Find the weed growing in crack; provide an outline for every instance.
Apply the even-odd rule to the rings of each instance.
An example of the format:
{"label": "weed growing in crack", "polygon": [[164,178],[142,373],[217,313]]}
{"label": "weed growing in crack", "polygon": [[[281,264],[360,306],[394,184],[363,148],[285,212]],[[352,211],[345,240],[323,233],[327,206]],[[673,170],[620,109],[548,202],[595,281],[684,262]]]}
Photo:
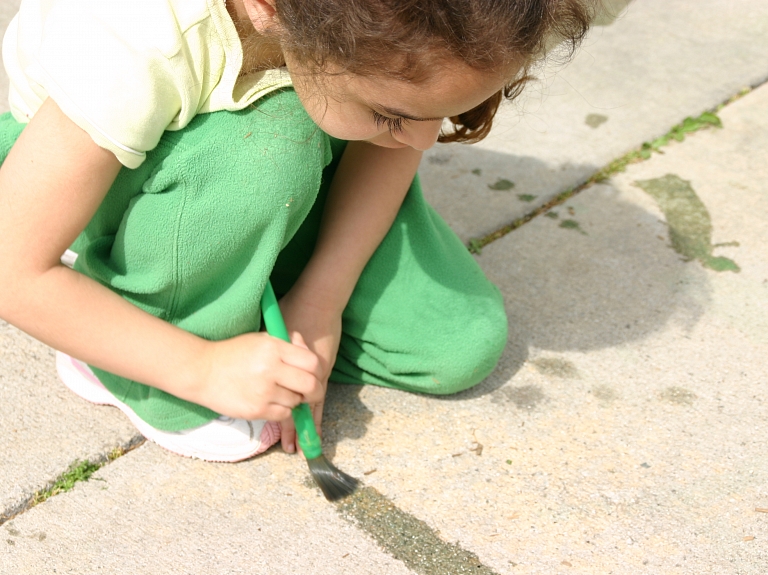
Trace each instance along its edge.
{"label": "weed growing in crack", "polygon": [[92,475],[105,464],[86,461],[75,461],[69,468],[69,469],[58,478],[51,487],[36,492],[33,498],[31,507],[43,502],[49,498],[60,493],[70,491],[77,482],[89,480]]}

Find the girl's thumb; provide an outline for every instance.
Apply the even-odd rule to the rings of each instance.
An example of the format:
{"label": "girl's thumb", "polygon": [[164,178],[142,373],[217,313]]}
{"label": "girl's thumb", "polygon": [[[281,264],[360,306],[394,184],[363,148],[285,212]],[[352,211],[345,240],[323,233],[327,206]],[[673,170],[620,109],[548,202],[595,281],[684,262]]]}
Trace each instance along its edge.
{"label": "girl's thumb", "polygon": [[298,332],[294,332],[291,336],[291,343],[299,347],[309,350],[309,348],[304,339],[302,335]]}

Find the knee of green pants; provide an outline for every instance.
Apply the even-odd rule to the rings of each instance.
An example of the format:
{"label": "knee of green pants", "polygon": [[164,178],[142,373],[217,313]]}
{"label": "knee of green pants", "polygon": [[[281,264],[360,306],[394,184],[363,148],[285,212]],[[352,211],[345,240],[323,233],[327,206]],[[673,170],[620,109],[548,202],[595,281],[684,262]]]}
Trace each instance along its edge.
{"label": "knee of green pants", "polygon": [[401,324],[404,344],[383,349],[380,343],[344,335],[331,380],[340,383],[373,384],[400,390],[437,395],[450,395],[469,389],[482,381],[494,370],[506,345],[508,334],[508,322],[502,299],[496,287],[488,283],[488,298],[474,298],[463,307],[465,312],[448,315],[427,325],[416,322]]}
{"label": "knee of green pants", "polygon": [[496,366],[506,345],[508,334],[508,323],[500,293],[497,298],[485,300],[469,315],[464,317],[463,321],[454,323],[451,329],[451,337],[444,337],[434,341],[435,347],[432,356],[425,358],[424,366],[429,372],[412,374],[408,385],[412,390],[430,394],[443,395],[455,394],[475,386],[489,376]]}
{"label": "knee of green pants", "polygon": [[334,374],[334,381],[353,383],[370,383],[404,390],[435,394],[452,394],[476,385],[493,370],[504,348],[507,338],[507,321],[501,293],[487,278],[461,241],[442,219],[423,199],[417,177],[391,229],[369,262],[360,278],[344,315],[343,335]]}
{"label": "knee of green pants", "polygon": [[506,345],[508,334],[508,323],[502,297],[497,287],[487,281],[483,291],[466,300],[457,302],[454,308],[439,321],[435,319],[432,329],[422,334],[425,344],[418,363],[411,372],[402,374],[403,387],[412,391],[437,395],[450,395],[466,390],[480,383],[494,370]]}
{"label": "knee of green pants", "polygon": [[464,338],[460,333],[466,328],[461,326],[451,349],[442,348],[441,352],[445,356],[449,355],[453,358],[454,368],[446,369],[447,362],[443,362],[435,366],[435,379],[441,383],[424,392],[438,394],[452,394],[474,387],[490,375],[495,368],[506,346],[508,335],[508,320],[500,293],[495,301],[488,301],[484,310],[474,317],[471,326],[466,326],[467,333],[480,334]]}

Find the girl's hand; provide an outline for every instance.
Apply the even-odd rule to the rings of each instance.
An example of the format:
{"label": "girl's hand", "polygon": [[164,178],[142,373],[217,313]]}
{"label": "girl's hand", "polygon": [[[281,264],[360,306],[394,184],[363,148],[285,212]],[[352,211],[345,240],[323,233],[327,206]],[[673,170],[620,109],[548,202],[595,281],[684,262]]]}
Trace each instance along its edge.
{"label": "girl's hand", "polygon": [[[303,347],[314,353],[319,361],[320,383],[323,391],[319,399],[308,399],[318,434],[322,436],[321,426],[325,393],[330,375],[337,355],[341,333],[341,314],[332,309],[321,305],[314,298],[295,287],[280,300],[280,308],[293,343],[298,347]],[[290,454],[299,450],[294,424],[291,417],[287,417],[281,423],[281,443],[284,450]]]}
{"label": "girl's hand", "polygon": [[264,333],[250,333],[219,342],[210,342],[206,355],[202,359],[204,378],[191,400],[230,417],[246,419],[261,419],[280,421],[290,418],[292,408],[303,402],[314,403],[322,402],[325,389],[325,374],[318,356],[303,346],[293,345]]}

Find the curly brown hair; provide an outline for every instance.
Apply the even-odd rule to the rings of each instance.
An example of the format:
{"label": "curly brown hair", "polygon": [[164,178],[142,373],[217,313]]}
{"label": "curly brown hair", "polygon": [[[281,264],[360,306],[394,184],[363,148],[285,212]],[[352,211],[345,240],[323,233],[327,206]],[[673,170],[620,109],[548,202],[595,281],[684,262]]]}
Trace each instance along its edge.
{"label": "curly brown hair", "polygon": [[519,95],[528,79],[531,66],[552,43],[561,43],[570,57],[584,36],[597,7],[596,0],[275,0],[275,8],[280,27],[280,44],[298,60],[318,71],[330,65],[356,75],[385,76],[416,82],[426,77],[437,62],[457,59],[479,71],[496,72],[514,68],[517,72],[503,89],[475,108],[450,119],[454,130],[440,135],[439,142],[476,142],[488,135],[496,111],[504,98],[512,99]]}

